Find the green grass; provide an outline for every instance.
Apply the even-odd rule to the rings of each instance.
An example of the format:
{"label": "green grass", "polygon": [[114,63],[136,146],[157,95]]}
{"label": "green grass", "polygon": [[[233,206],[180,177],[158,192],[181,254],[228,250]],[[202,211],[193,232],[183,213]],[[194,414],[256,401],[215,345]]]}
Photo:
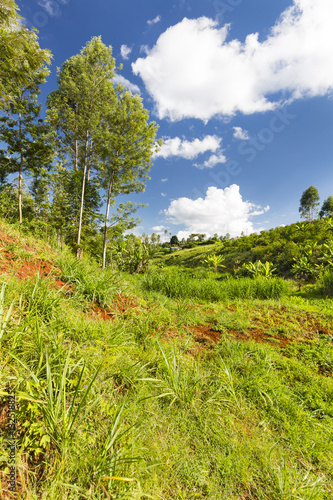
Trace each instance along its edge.
{"label": "green grass", "polygon": [[58,265],[61,270],[61,276],[63,280],[70,285],[73,285],[76,299],[81,300],[86,300],[90,302],[96,302],[104,308],[112,299],[115,294],[120,290],[119,281],[110,270],[103,271],[90,264],[85,261],[81,261],[70,255],[66,255],[66,257],[62,256],[58,261]]}
{"label": "green grass", "polygon": [[[161,270],[145,276],[116,275],[60,254],[56,259],[65,280],[73,289],[53,289],[51,277],[22,282],[13,277],[5,280],[0,297],[0,416],[6,405],[8,388],[16,392],[18,498],[37,500],[127,499],[182,500],[283,500],[287,499],[328,500],[333,497],[333,345],[330,333],[333,315],[333,301],[319,296],[311,298],[295,294],[289,286],[279,280],[228,279],[220,281],[207,272]],[[87,304],[97,300],[99,304],[111,306],[115,294],[122,290],[136,299],[137,306],[115,314],[109,322],[92,315]],[[0,433],[0,497],[7,498],[8,456],[6,431]],[[281,348],[278,342],[256,342],[250,337],[239,341],[233,334],[252,330],[293,341]],[[195,339],[194,328],[221,333],[217,344],[204,344]]]}
{"label": "green grass", "polygon": [[247,278],[231,279],[223,281],[219,281],[215,279],[204,278],[199,280],[188,277],[187,274],[179,272],[168,273],[155,271],[144,276],[142,284],[145,290],[154,290],[173,298],[192,298],[198,300],[203,300],[212,302],[229,299],[278,299],[287,293],[287,286],[285,281],[281,278],[272,278],[268,279],[256,278]]}

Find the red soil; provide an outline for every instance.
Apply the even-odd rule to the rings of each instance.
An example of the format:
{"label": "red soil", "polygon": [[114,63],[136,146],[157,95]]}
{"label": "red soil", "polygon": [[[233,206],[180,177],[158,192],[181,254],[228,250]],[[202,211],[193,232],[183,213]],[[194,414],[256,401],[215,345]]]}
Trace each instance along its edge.
{"label": "red soil", "polygon": [[114,299],[114,301],[109,308],[102,308],[99,304],[95,303],[92,305],[89,311],[93,318],[100,318],[106,321],[112,320],[119,315],[124,315],[132,309],[136,308],[138,305],[135,300],[117,293]]}
{"label": "red soil", "polygon": [[[38,258],[38,254],[35,248],[19,241],[6,233],[0,226],[0,276],[14,276],[22,280],[33,279],[38,274],[43,277],[52,276],[50,283],[51,286],[57,289],[68,286],[61,280],[54,275],[59,274],[59,270],[49,262],[42,259]],[[18,244],[23,249],[33,255],[33,260],[23,258],[18,260],[13,252],[6,250],[6,246],[11,244]]]}

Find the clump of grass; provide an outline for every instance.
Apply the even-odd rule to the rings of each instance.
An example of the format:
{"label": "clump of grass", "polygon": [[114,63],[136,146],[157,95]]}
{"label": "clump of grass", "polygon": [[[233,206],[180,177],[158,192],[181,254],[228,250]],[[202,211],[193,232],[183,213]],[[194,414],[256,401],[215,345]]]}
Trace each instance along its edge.
{"label": "clump of grass", "polygon": [[45,321],[49,321],[56,316],[63,298],[60,291],[50,288],[50,278],[45,278],[41,276],[37,275],[34,282],[28,280],[24,285],[20,300],[23,307],[22,312],[26,315],[30,315],[35,316],[36,314]]}
{"label": "clump of grass", "polygon": [[144,289],[151,291],[157,291],[173,298],[187,298],[191,297],[199,300],[212,301],[216,301],[228,299],[278,299],[287,293],[287,283],[281,278],[274,278],[267,280],[260,278],[253,279],[249,278],[231,279],[222,282],[212,279],[203,279],[199,280],[190,278],[180,273],[158,273],[154,272],[144,276],[142,285]]}
{"label": "clump of grass", "polygon": [[98,269],[94,266],[90,265],[83,261],[79,261],[71,256],[58,263],[62,273],[62,278],[68,283],[74,286],[74,295],[79,299],[87,300],[93,302],[98,302],[102,307],[106,307],[112,298],[119,290],[119,283],[117,278],[111,271]]}

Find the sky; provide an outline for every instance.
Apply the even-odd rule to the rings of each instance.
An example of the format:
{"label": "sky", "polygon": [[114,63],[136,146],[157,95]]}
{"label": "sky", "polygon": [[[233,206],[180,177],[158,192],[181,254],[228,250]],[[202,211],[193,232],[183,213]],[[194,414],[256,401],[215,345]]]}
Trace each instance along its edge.
{"label": "sky", "polygon": [[68,58],[78,53],[93,36],[101,36],[104,43],[112,46],[117,65],[124,65],[117,78],[134,93],[139,93],[150,116],[159,126],[157,137],[164,139],[164,145],[154,159],[145,193],[131,195],[129,200],[149,204],[138,212],[143,220],[136,229],[137,234],[157,232],[165,239],[165,232],[187,238],[190,233],[199,233],[238,236],[300,221],[299,201],[304,190],[313,185],[319,190],[321,204],[333,191],[333,1],[328,0],[93,0],[26,0],[18,3],[23,22],[38,29],[41,48],[51,49],[53,56],[50,75],[42,90],[41,100],[44,104],[47,94],[57,88],[56,71]]}

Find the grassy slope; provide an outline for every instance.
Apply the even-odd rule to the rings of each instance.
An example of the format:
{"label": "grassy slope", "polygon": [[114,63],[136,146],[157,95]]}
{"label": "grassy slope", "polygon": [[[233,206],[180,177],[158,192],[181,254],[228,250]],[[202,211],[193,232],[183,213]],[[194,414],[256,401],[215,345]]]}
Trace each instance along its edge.
{"label": "grassy slope", "polygon": [[183,266],[189,268],[193,268],[199,265],[210,254],[222,254],[225,258],[224,262],[225,270],[230,271],[238,268],[245,262],[253,262],[257,260],[273,262],[278,274],[285,277],[293,277],[291,270],[295,258],[299,258],[301,254],[301,247],[307,244],[316,244],[332,243],[333,229],[332,221],[319,219],[311,222],[307,222],[280,227],[267,231],[263,231],[259,234],[253,234],[233,240],[229,240],[209,245],[199,245],[193,248],[176,251],[155,260],[157,264],[169,266]]}
{"label": "grassy slope", "polygon": [[[190,499],[330,499],[333,495],[333,391],[332,300],[309,300],[289,295],[279,300],[226,300],[213,303],[182,298],[174,300],[158,292],[143,290],[141,276],[119,275],[116,280],[110,272],[104,273],[86,263],[78,263],[67,254],[58,254],[41,243],[22,237],[7,226],[0,227],[1,282],[6,284],[0,322],[0,392],[12,388],[16,391],[18,498],[68,499],[149,498],[169,500]],[[8,453],[5,449],[8,398],[4,395],[0,400],[1,498],[14,498],[7,489]],[[3,322],[12,303],[8,324]],[[30,278],[38,268],[41,277]],[[41,276],[54,270],[48,278]]]}

